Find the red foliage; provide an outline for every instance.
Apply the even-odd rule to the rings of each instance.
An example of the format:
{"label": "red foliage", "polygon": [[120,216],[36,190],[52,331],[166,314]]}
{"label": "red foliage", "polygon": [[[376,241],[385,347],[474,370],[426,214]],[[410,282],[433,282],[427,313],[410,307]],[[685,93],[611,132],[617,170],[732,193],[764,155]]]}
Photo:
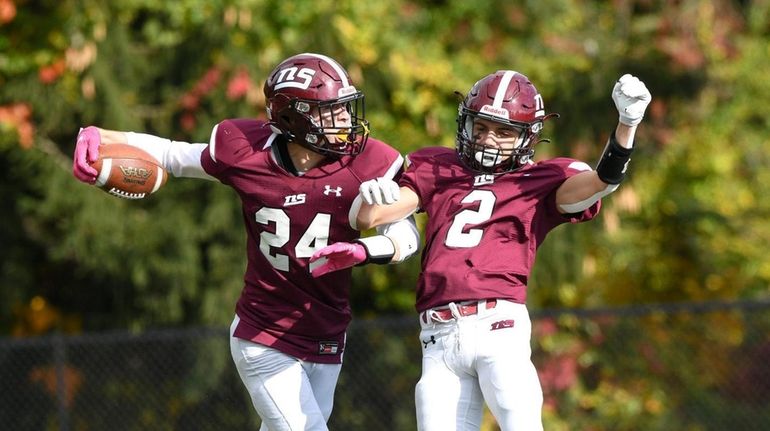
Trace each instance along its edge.
{"label": "red foliage", "polygon": [[64,73],[66,66],[65,60],[62,58],[57,60],[51,64],[40,68],[38,73],[39,79],[43,84],[50,84],[54,82]]}
{"label": "red foliage", "polygon": [[735,361],[737,366],[734,367],[735,372],[733,378],[729,380],[729,385],[726,391],[736,399],[758,405],[766,405],[770,400],[770,370],[767,365],[770,361],[770,339],[752,351],[742,355]]}
{"label": "red foliage", "polygon": [[[669,57],[675,65],[685,70],[696,70],[705,67],[710,55],[716,54],[720,57],[731,58],[737,55],[738,51],[734,44],[734,34],[741,31],[745,25],[741,16],[723,2],[704,3],[696,9],[671,7],[660,21],[656,43],[657,48]],[[708,33],[703,33],[698,28],[705,16],[713,16],[713,20]]]}
{"label": "red foliage", "polygon": [[666,367],[664,363],[660,358],[655,348],[652,344],[648,343],[644,343],[638,346],[640,354],[646,361],[649,366],[649,370],[656,374],[661,375],[665,375]]}
{"label": "red foliage", "polygon": [[533,329],[535,333],[536,337],[543,337],[555,334],[558,330],[557,324],[553,318],[544,318],[539,320],[537,324]]}
{"label": "red foliage", "polygon": [[200,100],[200,97],[192,92],[188,92],[183,94],[180,100],[180,106],[186,110],[194,110],[198,108]]}
{"label": "red foliage", "polygon": [[184,111],[180,119],[180,125],[182,129],[189,132],[194,129],[197,123],[194,113],[199,107],[201,99],[213,91],[221,79],[221,70],[216,66],[212,66],[195,84],[192,89],[181,96],[179,103]]}
{"label": "red foliage", "polygon": [[15,18],[16,14],[16,9],[15,5],[12,0],[0,0],[0,24],[5,24],[11,21]]}
{"label": "red foliage", "polygon": [[[53,398],[58,398],[58,380],[57,370],[52,366],[44,366],[42,367],[36,367],[31,370],[29,374],[29,378],[30,382],[42,385],[45,391]],[[76,395],[83,383],[83,375],[79,370],[69,366],[65,366],[62,373],[64,390],[64,403],[67,408],[72,406]]]}
{"label": "red foliage", "polygon": [[217,66],[212,66],[196,84],[194,89],[195,93],[201,96],[205,96],[213,90],[219,82],[221,78],[221,71]]}
{"label": "red foliage", "polygon": [[580,352],[567,352],[560,354],[555,354],[548,357],[538,368],[538,373],[543,393],[545,407],[554,409],[558,407],[559,393],[564,391],[575,385],[578,381],[580,373],[578,359]]}
{"label": "red foliage", "polygon": [[35,131],[34,127],[30,121],[32,111],[29,105],[24,103],[17,103],[15,104],[0,106],[0,123],[5,123],[16,129],[19,136],[19,143],[24,148],[31,148],[33,144],[33,139]]}
{"label": "red foliage", "polygon": [[226,95],[228,99],[233,100],[244,97],[253,87],[253,83],[249,75],[248,70],[244,67],[240,67],[231,79],[228,84]]}
{"label": "red foliage", "polygon": [[565,390],[572,386],[577,380],[579,374],[578,369],[578,352],[570,352],[562,354],[549,356],[540,367],[539,375],[544,392],[552,393]]}
{"label": "red foliage", "polygon": [[180,120],[180,124],[182,128],[185,132],[189,132],[193,130],[196,126],[197,122],[193,113],[189,112],[182,113]]}
{"label": "red foliage", "polygon": [[212,92],[221,79],[221,72],[219,68],[213,65],[194,85],[192,89],[181,96],[179,104],[186,110],[196,110],[199,105],[200,99]]}

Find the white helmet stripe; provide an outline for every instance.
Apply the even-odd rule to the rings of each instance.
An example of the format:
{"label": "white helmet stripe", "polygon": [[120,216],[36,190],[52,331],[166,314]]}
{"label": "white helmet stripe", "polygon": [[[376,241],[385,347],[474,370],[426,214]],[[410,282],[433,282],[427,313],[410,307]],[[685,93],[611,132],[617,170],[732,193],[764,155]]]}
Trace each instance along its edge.
{"label": "white helmet stripe", "polygon": [[343,68],[336,61],[329,57],[323,55],[312,53],[305,53],[305,55],[313,56],[322,60],[327,63],[335,70],[342,81],[342,89],[351,86],[347,79],[347,76]]}
{"label": "white helmet stripe", "polygon": [[492,106],[496,108],[501,108],[508,88],[511,82],[514,77],[518,72],[509,70],[505,72],[501,80],[496,92]]}

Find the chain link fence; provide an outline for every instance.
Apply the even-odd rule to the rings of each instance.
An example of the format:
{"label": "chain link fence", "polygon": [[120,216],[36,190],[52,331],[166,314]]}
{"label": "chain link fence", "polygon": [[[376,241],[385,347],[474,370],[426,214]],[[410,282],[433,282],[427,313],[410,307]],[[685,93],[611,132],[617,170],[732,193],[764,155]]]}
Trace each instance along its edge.
{"label": "chain link fence", "polygon": [[[741,302],[650,306],[599,310],[552,310],[533,313],[533,359],[539,371],[545,396],[544,421],[546,430],[770,430],[770,302]],[[117,332],[71,336],[57,335],[26,339],[0,338],[0,429],[13,431],[232,430],[257,429],[259,423],[229,357],[227,328],[197,328],[136,333]],[[333,430],[416,430],[413,391],[420,374],[421,349],[416,316],[353,321],[348,336],[348,346],[329,427]],[[497,430],[493,419],[487,415],[484,430]]]}

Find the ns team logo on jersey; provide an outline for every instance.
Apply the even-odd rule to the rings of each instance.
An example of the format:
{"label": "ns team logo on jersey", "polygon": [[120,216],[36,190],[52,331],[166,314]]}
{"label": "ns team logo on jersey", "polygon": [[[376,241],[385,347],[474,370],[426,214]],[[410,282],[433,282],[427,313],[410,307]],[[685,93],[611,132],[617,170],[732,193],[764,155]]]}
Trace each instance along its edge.
{"label": "ns team logo on jersey", "polygon": [[284,207],[303,204],[306,202],[306,194],[302,193],[303,194],[298,194],[285,196],[285,201],[283,205]]}
{"label": "ns team logo on jersey", "polygon": [[492,184],[494,183],[495,176],[490,174],[484,174],[482,175],[478,175],[474,177],[474,187],[483,185]]}

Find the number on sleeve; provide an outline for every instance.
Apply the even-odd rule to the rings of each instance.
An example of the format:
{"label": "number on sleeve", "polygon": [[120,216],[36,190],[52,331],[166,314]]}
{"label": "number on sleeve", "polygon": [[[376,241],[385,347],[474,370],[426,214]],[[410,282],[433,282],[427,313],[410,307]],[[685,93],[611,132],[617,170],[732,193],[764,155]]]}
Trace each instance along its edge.
{"label": "number on sleeve", "polygon": [[482,223],[491,217],[496,199],[494,193],[488,190],[475,190],[462,199],[461,203],[468,203],[479,202],[478,210],[474,210],[466,209],[458,213],[454,218],[453,222],[448,231],[445,243],[448,247],[467,248],[474,247],[480,243],[483,233],[483,229],[470,229],[466,232],[463,231],[465,226],[471,224],[476,225]]}

